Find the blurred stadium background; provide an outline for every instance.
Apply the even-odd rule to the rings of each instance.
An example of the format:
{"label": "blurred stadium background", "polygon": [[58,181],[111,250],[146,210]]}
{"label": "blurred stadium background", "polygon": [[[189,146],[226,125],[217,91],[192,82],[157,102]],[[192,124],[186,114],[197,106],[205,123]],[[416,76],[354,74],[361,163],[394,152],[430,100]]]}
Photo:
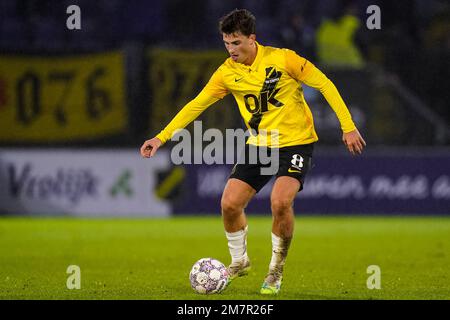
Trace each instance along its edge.
{"label": "blurred stadium background", "polygon": [[[391,1],[283,0],[278,1],[228,0],[201,0],[189,1],[173,0],[131,1],[109,0],[87,1],[2,0],[0,4],[0,216],[164,217],[191,214],[214,215],[219,223],[220,196],[232,166],[228,165],[173,165],[170,160],[171,143],[160,150],[155,158],[146,161],[138,154],[142,142],[158,133],[184,104],[195,96],[227,55],[216,23],[222,15],[235,8],[248,8],[257,17],[257,40],[263,44],[293,49],[319,66],[338,87],[368,145],[364,155],[352,158],[342,145],[339,123],[319,92],[305,87],[305,96],[312,110],[320,140],[316,147],[315,166],[307,180],[305,189],[296,200],[297,215],[419,215],[430,216],[450,214],[450,110],[449,106],[450,8],[448,1],[430,0]],[[202,113],[203,128],[244,128],[233,98],[228,97]],[[264,214],[270,217],[270,184],[248,206],[249,215]],[[367,7],[376,3],[381,9],[381,30],[370,30],[366,27]],[[81,30],[68,30],[66,8],[74,3],[81,8]],[[3,231],[8,227],[4,219],[0,224]]]}
{"label": "blurred stadium background", "polygon": [[[368,1],[191,1],[188,6],[182,1],[32,1],[7,0],[0,3],[0,183],[1,214],[158,215],[219,212],[219,199],[230,167],[201,165],[173,166],[170,160],[170,144],[152,161],[139,159],[138,150],[142,142],[158,133],[184,104],[195,96],[226,56],[216,22],[225,13],[237,7],[249,8],[257,17],[257,37],[262,44],[291,48],[314,62],[335,82],[369,145],[365,155],[357,158],[350,157],[341,145],[339,123],[319,92],[306,88],[305,93],[313,112],[320,139],[316,155],[316,165],[308,180],[308,187],[299,197],[299,208],[308,213],[395,213],[450,214],[450,184],[449,137],[450,109],[448,104],[450,59],[449,4],[445,1],[378,1],[381,11],[381,30],[369,30],[366,26]],[[244,128],[232,97],[228,97],[201,115],[203,128]],[[66,9],[72,3],[81,7],[81,30],[68,30]],[[269,185],[249,207],[249,212],[267,212]]]}

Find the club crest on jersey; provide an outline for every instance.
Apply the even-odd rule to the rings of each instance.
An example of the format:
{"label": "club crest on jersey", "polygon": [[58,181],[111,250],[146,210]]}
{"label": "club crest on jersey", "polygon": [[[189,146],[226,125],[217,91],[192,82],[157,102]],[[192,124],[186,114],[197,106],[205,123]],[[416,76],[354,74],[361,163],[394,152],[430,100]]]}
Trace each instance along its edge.
{"label": "club crest on jersey", "polygon": [[264,82],[266,87],[267,86],[268,86],[272,84],[272,83],[276,83],[280,80],[281,76],[282,73],[278,71],[273,67],[269,67],[267,68],[266,69],[266,78]]}

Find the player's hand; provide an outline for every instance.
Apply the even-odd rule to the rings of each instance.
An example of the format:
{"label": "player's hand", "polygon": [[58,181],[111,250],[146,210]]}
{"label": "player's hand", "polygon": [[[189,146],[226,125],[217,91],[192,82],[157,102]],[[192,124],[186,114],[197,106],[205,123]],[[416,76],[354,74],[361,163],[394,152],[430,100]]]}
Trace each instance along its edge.
{"label": "player's hand", "polygon": [[347,133],[344,133],[342,139],[344,144],[352,155],[361,154],[363,150],[366,145],[366,143],[362,137],[357,129]]}
{"label": "player's hand", "polygon": [[145,158],[149,158],[153,156],[161,145],[162,145],[162,141],[158,138],[154,137],[154,138],[145,141],[142,146],[140,150],[141,156]]}

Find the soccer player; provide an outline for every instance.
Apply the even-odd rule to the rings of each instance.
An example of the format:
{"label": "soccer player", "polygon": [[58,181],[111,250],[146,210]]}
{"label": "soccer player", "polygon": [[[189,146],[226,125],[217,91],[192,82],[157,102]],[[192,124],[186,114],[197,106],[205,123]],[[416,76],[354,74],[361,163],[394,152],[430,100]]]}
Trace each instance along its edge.
{"label": "soccer player", "polygon": [[[255,28],[256,20],[252,13],[244,9],[236,9],[223,17],[219,24],[225,46],[230,56],[216,71],[198,96],[183,107],[168,125],[155,137],[144,142],[140,150],[143,157],[152,157],[160,146],[170,139],[177,129],[183,128],[195,119],[208,107],[231,92],[234,96],[245,124],[254,133],[248,138],[243,154],[247,155],[265,144],[270,148],[278,148],[278,172],[272,175],[261,175],[262,165],[258,158],[257,163],[238,162],[234,167],[224,189],[221,201],[222,216],[229,249],[232,261],[228,268],[231,279],[247,274],[250,267],[250,260],[247,253],[247,235],[248,229],[244,209],[252,198],[275,175],[275,180],[271,194],[271,207],[273,219],[272,230],[272,256],[267,274],[260,290],[261,294],[278,294],[282,283],[283,270],[293,234],[294,222],[293,202],[297,193],[303,189],[306,174],[310,168],[314,144],[318,139],[314,126],[312,114],[304,98],[302,87],[302,82],[320,91],[336,114],[343,132],[342,140],[350,153],[354,155],[361,153],[366,144],[353,122],[349,111],[333,83],[309,61],[291,50],[264,46],[256,41]],[[258,139],[263,130],[277,132],[277,145],[270,145],[270,139]]]}

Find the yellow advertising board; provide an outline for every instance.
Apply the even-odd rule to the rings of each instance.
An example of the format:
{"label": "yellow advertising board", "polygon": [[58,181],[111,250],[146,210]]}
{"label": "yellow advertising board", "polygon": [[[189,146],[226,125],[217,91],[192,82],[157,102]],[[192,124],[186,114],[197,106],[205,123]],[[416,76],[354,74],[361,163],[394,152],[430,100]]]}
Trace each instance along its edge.
{"label": "yellow advertising board", "polygon": [[[224,50],[195,51],[167,49],[153,49],[148,52],[149,64],[149,76],[151,112],[149,122],[150,127],[155,134],[164,127],[176,114],[181,108],[198,94],[217,68],[223,63],[228,56]],[[222,129],[233,127],[236,122],[236,117],[239,117],[237,108],[230,94],[224,99],[211,106],[199,119],[204,121],[205,129],[211,127]]]}
{"label": "yellow advertising board", "polygon": [[127,126],[127,110],[125,100],[124,61],[122,52],[111,52],[107,53],[87,54],[71,56],[4,56],[0,55],[0,142],[53,142],[82,139],[93,139],[124,132]]}

